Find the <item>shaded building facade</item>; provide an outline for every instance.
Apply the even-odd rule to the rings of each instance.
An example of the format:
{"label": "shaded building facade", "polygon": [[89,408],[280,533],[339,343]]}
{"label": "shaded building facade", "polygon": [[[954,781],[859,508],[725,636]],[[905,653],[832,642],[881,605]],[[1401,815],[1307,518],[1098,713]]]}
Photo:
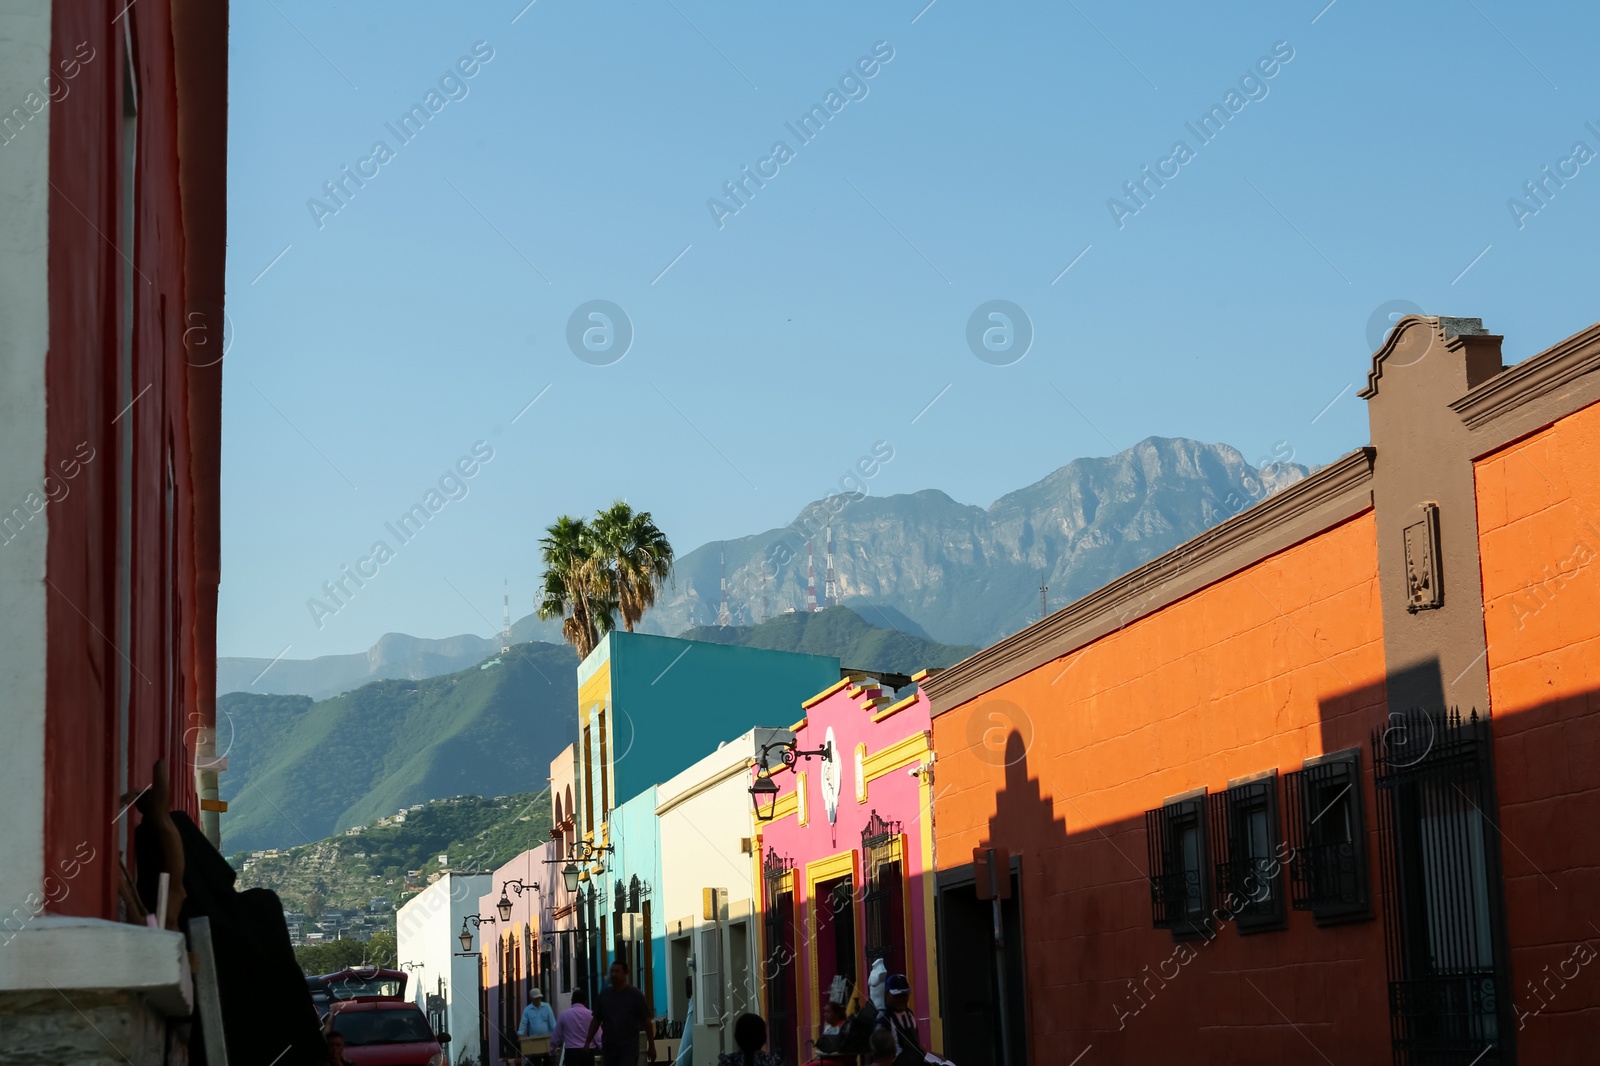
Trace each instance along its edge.
{"label": "shaded building facade", "polygon": [[0,787],[1,1016],[13,1050],[44,1032],[57,1055],[90,1058],[110,1054],[98,1027],[121,1026],[123,1055],[141,1065],[164,1057],[165,1018],[188,1013],[188,984],[182,935],[125,924],[119,868],[137,878],[126,800],[161,778],[174,806],[219,840],[214,685],[226,190],[227,5],[154,0],[118,13],[104,5],[22,0],[0,14],[0,152],[0,455],[0,735],[6,737]]}

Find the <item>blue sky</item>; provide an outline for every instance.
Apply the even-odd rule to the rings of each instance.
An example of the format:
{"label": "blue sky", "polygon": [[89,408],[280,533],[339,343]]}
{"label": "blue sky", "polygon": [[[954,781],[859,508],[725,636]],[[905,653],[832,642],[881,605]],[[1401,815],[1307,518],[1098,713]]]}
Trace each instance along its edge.
{"label": "blue sky", "polygon": [[[1534,11],[1500,0],[1378,5],[1366,0],[1278,4],[872,2],[788,5],[679,0],[385,5],[242,0],[232,6],[229,247],[220,654],[301,657],[362,650],[387,630],[435,637],[498,627],[502,578],[511,578],[515,617],[532,609],[538,531],[559,513],[587,513],[619,496],[652,511],[679,549],[786,524],[881,439],[895,451],[870,488],[879,495],[934,487],[981,506],[1079,456],[1109,454],[1151,434],[1230,442],[1253,461],[1285,441],[1300,462],[1322,463],[1368,441],[1364,407],[1351,387],[1366,371],[1372,315],[1399,300],[1433,313],[1482,317],[1514,362],[1591,323],[1600,163],[1585,163],[1520,226],[1506,202],[1585,144],[1600,152],[1600,73],[1592,60],[1600,13],[1577,3]],[[319,628],[306,601],[360,560],[481,441],[494,456],[444,484],[439,512]],[[1025,357],[979,359],[967,342],[969,316],[991,299],[1021,307],[1034,336]],[[634,333],[626,356],[578,358],[568,344],[569,317],[594,299],[621,307]],[[774,174],[734,214],[707,207],[744,168]],[[340,205],[323,191],[345,166],[373,175]],[[1172,175],[1141,206],[1123,191],[1146,167]],[[385,125],[430,102],[437,109],[408,143]],[[808,143],[788,129],[815,105],[837,109]],[[1207,144],[1188,127],[1217,104],[1228,120]]]}

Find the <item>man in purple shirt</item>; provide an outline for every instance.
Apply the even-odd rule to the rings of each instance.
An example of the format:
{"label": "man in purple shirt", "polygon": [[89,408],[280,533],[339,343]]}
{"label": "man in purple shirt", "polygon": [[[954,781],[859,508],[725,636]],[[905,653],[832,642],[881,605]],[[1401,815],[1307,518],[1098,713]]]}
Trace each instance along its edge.
{"label": "man in purple shirt", "polygon": [[586,993],[580,988],[573,992],[569,1008],[559,1016],[552,1036],[551,1045],[552,1052],[562,1048],[566,1048],[565,1066],[594,1066],[594,1049],[599,1047],[599,1033],[592,1042],[588,1038],[588,1033],[593,1017],[588,1007]]}

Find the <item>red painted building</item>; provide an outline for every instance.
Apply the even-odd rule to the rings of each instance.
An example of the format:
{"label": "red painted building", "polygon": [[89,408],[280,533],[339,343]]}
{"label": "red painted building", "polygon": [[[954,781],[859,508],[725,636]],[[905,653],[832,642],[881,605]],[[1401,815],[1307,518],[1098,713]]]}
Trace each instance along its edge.
{"label": "red painted building", "polygon": [[[0,751],[0,915],[7,958],[0,970],[0,1011],[32,987],[138,989],[149,1004],[172,1007],[182,1000],[177,936],[120,924],[119,865],[135,876],[123,796],[147,788],[160,761],[174,802],[217,838],[213,729],[226,184],[227,6],[225,0],[142,0],[138,3],[19,0],[0,11],[0,419]],[[88,1000],[78,1006],[86,1020],[98,1009]]]}

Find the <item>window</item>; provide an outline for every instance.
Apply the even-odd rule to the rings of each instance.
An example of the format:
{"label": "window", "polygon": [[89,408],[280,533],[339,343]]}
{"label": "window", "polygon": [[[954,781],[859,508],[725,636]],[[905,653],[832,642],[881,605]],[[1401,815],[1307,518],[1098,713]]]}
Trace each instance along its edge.
{"label": "window", "polygon": [[1415,711],[1391,715],[1389,728],[1374,731],[1375,778],[1393,1045],[1398,1063],[1469,1061],[1489,1066],[1513,1061],[1506,1046],[1516,1029],[1508,969],[1505,962],[1504,909],[1491,759],[1492,735],[1487,718]]}
{"label": "window", "polygon": [[700,949],[696,962],[701,984],[701,1003],[704,1014],[698,1019],[701,1024],[714,1025],[721,1024],[724,1012],[723,987],[721,976],[721,930],[714,922],[700,932]]}
{"label": "window", "polygon": [[1209,935],[1210,885],[1207,836],[1205,823],[1206,793],[1202,790],[1169,801],[1161,807],[1146,812],[1153,919],[1156,928],[1170,929],[1176,937]]}
{"label": "window", "polygon": [[1290,849],[1290,889],[1293,908],[1311,911],[1318,925],[1366,918],[1371,916],[1368,868],[1367,839],[1363,816],[1360,752],[1357,748],[1308,761],[1302,770],[1284,775]]}
{"label": "window", "polygon": [[1222,911],[1236,922],[1241,934],[1281,928],[1286,922],[1277,798],[1277,776],[1275,771],[1254,780],[1243,782],[1211,797],[1212,850],[1216,860],[1214,889]]}
{"label": "window", "polygon": [[884,959],[888,973],[905,972],[903,883],[901,857],[903,849],[900,822],[883,820],[874,808],[862,833],[863,859],[868,879],[864,900],[865,922],[865,957],[869,970],[876,959]]}

